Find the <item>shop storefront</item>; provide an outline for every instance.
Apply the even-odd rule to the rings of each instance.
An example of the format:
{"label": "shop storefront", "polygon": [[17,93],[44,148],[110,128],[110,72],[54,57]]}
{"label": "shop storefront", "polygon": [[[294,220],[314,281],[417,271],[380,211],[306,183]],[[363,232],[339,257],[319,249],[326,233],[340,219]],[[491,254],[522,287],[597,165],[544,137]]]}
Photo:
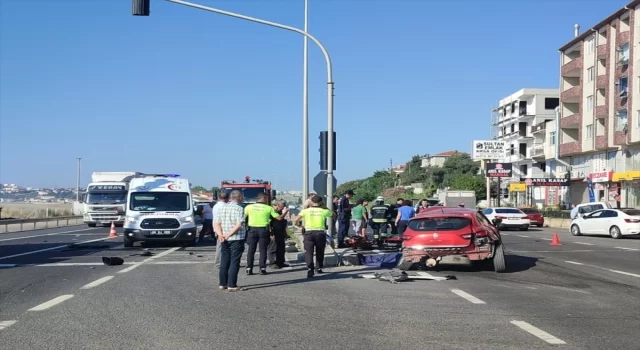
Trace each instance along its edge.
{"label": "shop storefront", "polygon": [[[545,205],[547,206],[559,204],[565,191],[569,184],[569,180],[564,178],[521,178],[521,182],[526,185],[526,204]],[[540,201],[535,200],[540,198]]]}
{"label": "shop storefront", "polygon": [[613,188],[617,186],[617,192],[609,190],[609,196],[617,196],[619,202],[621,207],[640,207],[640,171],[634,170],[635,171],[617,172],[612,175]]}
{"label": "shop storefront", "polygon": [[[615,195],[613,200],[610,199],[609,192],[613,176],[613,171],[607,171],[603,172],[590,173],[588,176],[591,180],[593,187],[594,191],[594,198],[596,202],[601,201],[610,202],[615,201]],[[611,204],[615,206],[613,202]]]}

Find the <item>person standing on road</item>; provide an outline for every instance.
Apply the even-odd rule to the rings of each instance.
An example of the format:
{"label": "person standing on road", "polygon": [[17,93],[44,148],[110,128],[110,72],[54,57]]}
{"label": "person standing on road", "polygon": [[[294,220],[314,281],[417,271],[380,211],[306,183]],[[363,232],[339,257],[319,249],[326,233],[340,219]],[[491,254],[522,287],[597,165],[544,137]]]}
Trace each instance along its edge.
{"label": "person standing on road", "polygon": [[348,247],[345,244],[344,239],[349,236],[349,232],[351,217],[352,217],[350,200],[355,193],[351,190],[347,190],[344,194],[339,200],[337,209],[338,225],[338,232],[337,236],[338,242],[338,248],[344,248]]}
{"label": "person standing on road", "polygon": [[202,243],[206,234],[210,234],[213,240],[215,236],[213,230],[213,202],[211,202],[202,206],[202,211],[203,225],[199,235],[199,243]]}
{"label": "person standing on road", "polygon": [[373,237],[380,250],[383,245],[382,238],[379,234],[386,234],[389,223],[388,222],[388,218],[390,209],[388,205],[384,203],[384,197],[380,196],[376,198],[376,200],[371,208],[371,227],[373,231]]}
{"label": "person standing on road", "polygon": [[219,289],[224,290],[233,291],[244,290],[243,288],[239,288],[237,284],[238,275],[240,267],[240,263],[244,249],[246,235],[244,210],[240,204],[244,200],[242,192],[233,189],[230,194],[230,202],[219,209],[218,214],[214,220],[214,228],[218,239],[220,252]]}
{"label": "person standing on road", "polygon": [[351,225],[354,232],[361,237],[365,237],[367,217],[366,207],[364,205],[364,200],[358,200],[352,210],[352,214]]}
{"label": "person standing on road", "polygon": [[396,203],[389,206],[389,223],[391,231],[391,235],[398,235],[396,219],[398,214],[398,209],[402,206],[404,205],[404,199],[402,198],[397,198]]}
{"label": "person standing on road", "polygon": [[398,234],[401,238],[408,225],[409,220],[415,216],[415,210],[411,205],[410,201],[404,201],[402,206],[398,209],[398,213],[395,222],[398,232]]}
{"label": "person standing on road", "polygon": [[[272,218],[270,223],[271,225],[271,240],[268,247],[268,251],[269,255],[268,260],[273,267],[278,269],[290,266],[285,261],[285,246],[287,234],[286,230],[288,224],[287,220],[279,220]],[[280,215],[283,214],[287,204],[284,200],[278,200],[274,208],[275,212]]]}
{"label": "person standing on road", "polygon": [[572,203],[572,208],[570,213],[570,217],[573,221],[578,215],[578,207],[573,204]]}
{"label": "person standing on road", "polygon": [[416,214],[418,214],[425,210],[429,208],[429,203],[426,199],[422,199],[424,200],[421,200],[420,205],[417,209],[416,212]]}
{"label": "person standing on road", "polygon": [[267,204],[267,195],[264,193],[259,193],[256,199],[256,203],[245,206],[244,213],[248,220],[247,242],[248,248],[246,275],[253,275],[253,271],[256,248],[259,248],[259,262],[260,274],[267,275],[267,250],[270,240],[270,223],[271,219],[282,220],[287,213],[288,209],[283,209],[282,214],[278,214],[273,207]]}
{"label": "person standing on road", "polygon": [[[212,209],[212,213],[213,221],[215,221],[216,217],[218,217],[221,208],[227,204],[229,196],[226,192],[221,192],[218,196],[218,200],[216,204],[214,205]],[[221,256],[220,251],[220,247],[218,244],[215,251],[214,261],[215,267],[218,268],[220,267],[220,262]]]}
{"label": "person standing on road", "polygon": [[303,209],[306,209],[312,206],[312,198],[315,196],[317,196],[317,194],[312,192],[313,193],[309,193],[309,194],[303,205]]}
{"label": "person standing on road", "polygon": [[[318,196],[312,197],[312,207],[303,210],[295,217],[294,222],[298,223],[302,218],[304,225],[304,238],[305,260],[307,267],[307,277],[312,278],[317,273],[323,273],[324,253],[327,241],[326,224],[327,219],[336,216],[332,211],[322,207],[322,198]],[[314,249],[316,262],[314,265]]]}

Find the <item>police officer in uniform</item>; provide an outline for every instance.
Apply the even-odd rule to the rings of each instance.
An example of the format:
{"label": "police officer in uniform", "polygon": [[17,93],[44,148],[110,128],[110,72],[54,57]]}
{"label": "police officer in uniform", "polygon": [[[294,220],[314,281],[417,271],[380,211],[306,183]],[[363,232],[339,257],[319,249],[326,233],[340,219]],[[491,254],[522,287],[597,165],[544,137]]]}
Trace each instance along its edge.
{"label": "police officer in uniform", "polygon": [[247,224],[248,228],[247,235],[247,243],[248,247],[247,260],[247,266],[246,271],[247,275],[253,275],[253,271],[256,248],[259,247],[259,265],[261,274],[266,275],[267,250],[270,240],[270,223],[271,219],[282,220],[289,210],[285,208],[281,214],[278,214],[273,207],[267,204],[267,194],[261,193],[257,196],[256,203],[245,206],[244,214],[247,218]]}
{"label": "police officer in uniform", "polygon": [[373,237],[379,249],[382,248],[383,244],[381,233],[386,234],[387,233],[388,221],[389,214],[390,209],[388,205],[384,203],[384,197],[380,196],[376,198],[376,200],[371,208],[370,212],[371,222],[371,227],[373,231]]}
{"label": "police officer in uniform", "polygon": [[[322,207],[322,198],[318,196],[312,197],[312,207],[303,210],[292,220],[298,224],[301,218],[304,223],[304,238],[305,260],[307,267],[307,277],[311,278],[317,273],[322,273],[324,258],[324,252],[326,245],[327,238],[326,227],[326,220],[330,217],[336,217],[335,213],[327,209]],[[314,264],[314,251],[315,249],[316,264]]]}
{"label": "police officer in uniform", "polygon": [[348,247],[345,244],[344,239],[349,236],[349,232],[351,220],[351,209],[350,200],[354,194],[353,190],[348,190],[344,192],[344,196],[339,199],[337,208],[338,226],[338,232],[337,236],[338,244],[338,248],[344,248]]}
{"label": "police officer in uniform", "polygon": [[[274,268],[281,269],[279,268],[290,267],[285,261],[285,246],[287,234],[286,230],[288,224],[287,220],[278,220],[274,218],[271,221],[271,241],[268,247],[269,258],[268,259]],[[279,199],[273,209],[280,215],[283,213],[286,206],[286,202]]]}

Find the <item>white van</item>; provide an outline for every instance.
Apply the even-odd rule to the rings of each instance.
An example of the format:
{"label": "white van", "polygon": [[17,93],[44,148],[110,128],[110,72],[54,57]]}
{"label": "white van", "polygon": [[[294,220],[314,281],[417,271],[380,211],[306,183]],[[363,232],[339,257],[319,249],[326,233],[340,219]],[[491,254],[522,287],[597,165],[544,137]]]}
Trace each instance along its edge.
{"label": "white van", "polygon": [[577,215],[577,217],[582,217],[587,214],[597,210],[606,209],[611,209],[612,207],[609,203],[605,202],[592,202],[588,203],[583,203],[576,206],[578,210]]}
{"label": "white van", "polygon": [[158,242],[178,242],[191,245],[196,243],[197,227],[195,223],[192,197],[188,180],[175,175],[145,175],[133,178],[130,182],[124,227],[124,247],[132,247],[135,241]]}

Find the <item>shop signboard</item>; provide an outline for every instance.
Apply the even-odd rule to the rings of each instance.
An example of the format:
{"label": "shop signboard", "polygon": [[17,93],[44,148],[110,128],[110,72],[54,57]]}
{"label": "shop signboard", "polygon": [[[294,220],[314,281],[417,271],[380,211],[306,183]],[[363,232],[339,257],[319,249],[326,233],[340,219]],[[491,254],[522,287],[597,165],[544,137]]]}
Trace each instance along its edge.
{"label": "shop signboard", "polygon": [[528,186],[538,186],[542,187],[559,186],[569,186],[571,180],[564,178],[521,178],[520,181],[525,183]]}

